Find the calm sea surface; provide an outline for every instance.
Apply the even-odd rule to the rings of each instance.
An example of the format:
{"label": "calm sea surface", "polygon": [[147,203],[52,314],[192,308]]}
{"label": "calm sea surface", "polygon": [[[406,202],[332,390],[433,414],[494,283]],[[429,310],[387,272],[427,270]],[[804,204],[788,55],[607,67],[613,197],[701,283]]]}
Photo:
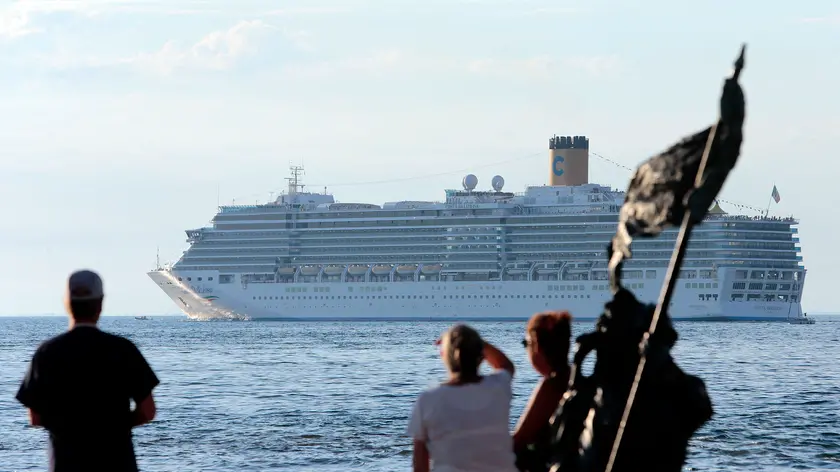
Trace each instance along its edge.
{"label": "calm sea surface", "polygon": [[[449,324],[429,322],[375,323],[187,322],[179,318],[157,318],[146,322],[127,318],[105,318],[102,327],[136,341],[163,382],[155,392],[159,417],[151,424],[135,430],[135,442],[142,471],[385,471],[410,470],[410,441],[403,434],[413,401],[420,391],[443,379],[444,371],[432,342]],[[687,470],[710,471],[840,470],[840,319],[826,318],[813,325],[791,325],[779,323],[677,323],[681,338],[673,354],[687,372],[699,374],[707,383],[717,415],[695,436]],[[43,340],[67,328],[65,318],[0,318],[0,472],[46,470],[46,432],[27,427],[25,411],[13,399],[33,349]],[[512,421],[517,419],[536,379],[527,363],[521,343],[523,323],[473,323],[486,338],[503,349],[518,366]],[[593,326],[589,322],[575,324],[576,335]]]}

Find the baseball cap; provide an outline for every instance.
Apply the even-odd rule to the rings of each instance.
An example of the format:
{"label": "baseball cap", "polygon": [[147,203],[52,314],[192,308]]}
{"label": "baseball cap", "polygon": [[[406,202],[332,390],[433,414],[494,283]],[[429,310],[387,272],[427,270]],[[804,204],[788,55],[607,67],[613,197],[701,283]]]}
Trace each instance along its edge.
{"label": "baseball cap", "polygon": [[73,273],[69,276],[67,291],[69,300],[74,301],[78,301],[95,300],[103,298],[104,294],[102,280],[98,274],[89,270],[81,270]]}

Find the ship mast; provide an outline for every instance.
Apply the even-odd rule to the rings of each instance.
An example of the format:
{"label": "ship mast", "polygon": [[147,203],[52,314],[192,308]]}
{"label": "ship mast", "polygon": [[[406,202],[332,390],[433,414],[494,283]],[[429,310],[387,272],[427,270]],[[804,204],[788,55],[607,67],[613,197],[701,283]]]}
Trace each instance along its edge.
{"label": "ship mast", "polygon": [[298,189],[303,190],[304,184],[300,183],[300,177],[303,173],[303,166],[298,166],[293,165],[289,167],[293,176],[285,178],[288,182],[288,195],[294,195],[298,193]]}

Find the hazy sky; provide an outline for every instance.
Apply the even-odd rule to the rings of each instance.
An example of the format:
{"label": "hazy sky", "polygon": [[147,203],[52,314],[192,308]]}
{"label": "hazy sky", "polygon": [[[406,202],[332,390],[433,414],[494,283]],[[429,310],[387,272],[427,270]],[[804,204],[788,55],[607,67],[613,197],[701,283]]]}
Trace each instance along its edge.
{"label": "hazy sky", "polygon": [[[0,196],[3,212],[0,228],[2,314],[60,313],[63,282],[71,270],[86,266],[102,272],[106,285],[108,314],[177,313],[175,305],[144,274],[154,266],[157,245],[163,260],[176,260],[186,248],[184,229],[200,227],[212,219],[217,203],[262,201],[283,187],[290,162],[305,164],[307,184],[319,190],[326,186],[341,201],[381,202],[400,199],[442,199],[443,189],[457,187],[466,168],[478,175],[481,187],[497,172],[505,177],[508,191],[548,182],[547,139],[553,134],[587,134],[593,152],[630,167],[679,138],[714,121],[721,83],[743,40],[749,43],[748,65],[742,79],[749,104],[743,157],[723,191],[722,199],[765,209],[775,182],[782,198],[770,214],[799,216],[807,275],[804,308],[813,311],[835,311],[837,208],[840,58],[840,5],[832,1],[769,2],[708,0],[703,2],[637,1],[425,0],[421,2],[340,0],[110,1],[34,1],[0,2]],[[590,174],[593,181],[625,188],[631,173],[593,157]]]}

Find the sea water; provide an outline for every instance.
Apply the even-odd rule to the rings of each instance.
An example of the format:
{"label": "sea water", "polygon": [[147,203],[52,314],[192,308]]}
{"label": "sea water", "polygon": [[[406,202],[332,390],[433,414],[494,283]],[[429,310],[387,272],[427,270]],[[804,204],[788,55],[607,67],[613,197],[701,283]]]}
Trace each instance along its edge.
{"label": "sea water", "polygon": [[[105,317],[101,327],[135,341],[162,381],[155,393],[159,413],[154,423],[135,429],[135,446],[142,471],[358,471],[383,472],[410,470],[411,441],[404,433],[416,395],[445,378],[434,341],[449,324],[438,322],[189,322],[177,317],[136,320],[131,317]],[[812,325],[791,325],[784,323],[676,323],[681,337],[673,353],[681,368],[704,379],[715,407],[715,417],[694,436],[686,470],[713,471],[840,470],[840,318],[825,318]],[[59,317],[0,318],[0,472],[46,470],[46,431],[27,426],[26,411],[13,399],[31,355],[40,342],[67,329],[67,320]],[[484,337],[504,350],[517,366],[511,421],[513,427],[537,379],[528,363],[522,344],[524,323],[487,323],[472,323]],[[592,322],[574,323],[575,336],[592,327]]]}

